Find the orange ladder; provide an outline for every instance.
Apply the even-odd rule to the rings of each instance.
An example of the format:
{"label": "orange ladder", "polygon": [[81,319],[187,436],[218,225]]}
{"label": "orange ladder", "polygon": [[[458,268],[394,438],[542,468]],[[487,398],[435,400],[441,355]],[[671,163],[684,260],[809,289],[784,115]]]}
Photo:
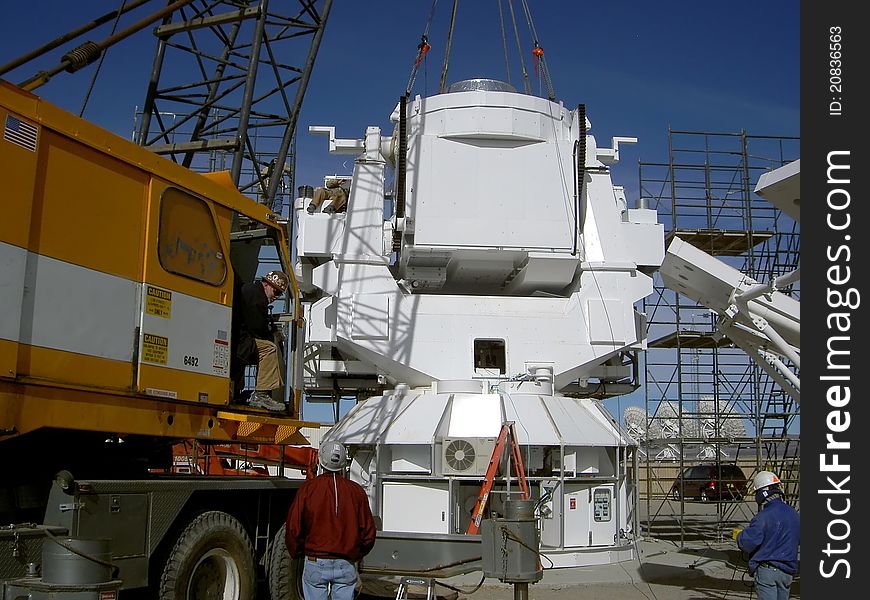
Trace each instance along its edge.
{"label": "orange ladder", "polygon": [[512,450],[513,466],[522,491],[522,499],[526,500],[530,498],[529,490],[524,471],[524,465],[517,441],[513,422],[506,422],[502,426],[499,436],[496,442],[490,462],[474,508],[472,512],[472,517],[465,534],[477,534],[479,529],[482,518],[493,484],[494,478],[506,444],[509,438]]}

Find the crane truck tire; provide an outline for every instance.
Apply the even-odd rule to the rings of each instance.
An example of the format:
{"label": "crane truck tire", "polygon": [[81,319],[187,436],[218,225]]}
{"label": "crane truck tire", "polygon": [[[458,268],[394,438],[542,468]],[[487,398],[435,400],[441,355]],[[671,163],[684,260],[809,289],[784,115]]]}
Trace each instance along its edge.
{"label": "crane truck tire", "polygon": [[195,600],[201,598],[221,598],[227,600],[253,600],[256,595],[255,567],[252,544],[248,535],[239,521],[229,514],[218,511],[209,511],[196,516],[180,534],[168,556],[160,580],[158,599],[163,600]]}
{"label": "crane truck tire", "polygon": [[301,588],[302,561],[291,558],[285,544],[286,523],[277,532],[273,539],[270,554],[268,568],[268,581],[271,600],[303,600],[303,594]]}

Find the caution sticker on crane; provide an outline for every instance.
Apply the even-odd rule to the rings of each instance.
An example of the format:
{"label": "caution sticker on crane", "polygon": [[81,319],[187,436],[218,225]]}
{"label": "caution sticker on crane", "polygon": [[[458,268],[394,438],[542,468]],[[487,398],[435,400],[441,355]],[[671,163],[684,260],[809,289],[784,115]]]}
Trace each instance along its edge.
{"label": "caution sticker on crane", "polygon": [[169,319],[171,315],[172,296],[172,292],[148,285],[146,292],[146,303],[145,310],[146,314],[152,315]]}
{"label": "caution sticker on crane", "polygon": [[142,361],[157,364],[166,365],[168,361],[168,338],[153,334],[145,333],[143,337],[142,350]]}

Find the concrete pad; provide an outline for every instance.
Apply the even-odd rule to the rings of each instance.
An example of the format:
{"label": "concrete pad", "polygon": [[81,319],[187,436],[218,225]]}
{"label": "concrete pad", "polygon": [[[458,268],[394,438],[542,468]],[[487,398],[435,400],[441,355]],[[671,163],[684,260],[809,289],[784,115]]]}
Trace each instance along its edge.
{"label": "concrete pad", "polygon": [[[734,599],[754,599],[752,580],[747,571],[747,563],[733,542],[711,543],[680,547],[675,543],[656,540],[643,540],[636,543],[639,559],[610,565],[553,569],[546,569],[542,580],[528,585],[528,600],[559,600],[579,598],[599,598],[603,600],[697,600],[713,598]],[[522,590],[514,590],[514,585],[491,578],[482,579],[482,572],[476,572],[439,580],[435,587],[439,600],[505,600],[522,598]],[[378,596],[364,596],[359,600],[374,600],[378,598],[395,598],[396,587],[378,592]],[[425,589],[411,589],[408,598],[425,598]],[[792,586],[791,598],[800,598],[799,577]]]}

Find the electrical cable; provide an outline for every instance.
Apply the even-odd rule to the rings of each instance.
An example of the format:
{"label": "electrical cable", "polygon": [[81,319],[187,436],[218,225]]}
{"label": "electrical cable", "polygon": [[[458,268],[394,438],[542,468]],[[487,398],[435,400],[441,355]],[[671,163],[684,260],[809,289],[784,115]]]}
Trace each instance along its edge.
{"label": "electrical cable", "polygon": [[542,557],[547,559],[550,564],[549,568],[555,567],[555,563],[546,555],[540,552],[540,549],[537,549],[530,546],[523,540],[508,529],[502,525],[501,530],[502,536],[506,539],[510,539],[516,542],[521,546]]}
{"label": "electrical cable", "polygon": [[[530,477],[531,473],[529,465],[531,458],[531,448],[527,444],[526,449],[526,460],[524,466],[525,474],[526,478]],[[499,395],[503,397],[506,395],[514,411],[514,415],[519,415],[516,408],[516,405],[511,394],[498,390]],[[527,436],[530,440],[531,435],[528,429],[523,425],[522,420],[517,420]],[[518,440],[514,440],[517,446],[519,446]]]}
{"label": "electrical cable", "polygon": [[[599,282],[594,269],[589,270],[591,276],[604,310],[609,331],[612,339],[614,338],[613,323]],[[561,178],[564,193],[566,198],[570,198],[570,193],[567,187],[560,148],[558,142],[555,145],[555,154]],[[552,125],[555,139],[557,135],[556,120],[552,112],[552,104],[549,104],[549,111],[550,121]],[[585,110],[581,110],[578,106],[578,120],[582,115],[583,121],[580,125],[581,136],[585,131]],[[582,202],[582,189],[586,186],[581,186],[579,193],[580,197],[576,209],[579,213],[579,207]],[[585,245],[586,241],[584,237],[582,247],[584,260],[588,255]],[[587,331],[590,326],[587,322]]]}
{"label": "electrical cable", "polygon": [[441,586],[456,592],[461,593],[468,595],[472,594],[479,590],[482,586],[485,580],[486,575],[482,575],[480,580],[474,588],[470,590],[465,590],[434,579],[434,583]]}
{"label": "electrical cable", "polygon": [[728,595],[737,572],[736,566],[732,568],[732,574],[727,586],[721,598],[723,599],[727,598]]}
{"label": "electrical cable", "polygon": [[[634,548],[635,556],[639,566],[639,571],[643,576],[643,570],[644,564],[640,559],[640,553],[637,544],[637,539],[632,533],[632,544]],[[643,590],[638,587],[630,573],[625,568],[621,561],[620,566],[631,579],[633,587],[639,591],[645,598],[649,598]],[[657,598],[650,584],[647,582],[648,588],[654,599]]]}

